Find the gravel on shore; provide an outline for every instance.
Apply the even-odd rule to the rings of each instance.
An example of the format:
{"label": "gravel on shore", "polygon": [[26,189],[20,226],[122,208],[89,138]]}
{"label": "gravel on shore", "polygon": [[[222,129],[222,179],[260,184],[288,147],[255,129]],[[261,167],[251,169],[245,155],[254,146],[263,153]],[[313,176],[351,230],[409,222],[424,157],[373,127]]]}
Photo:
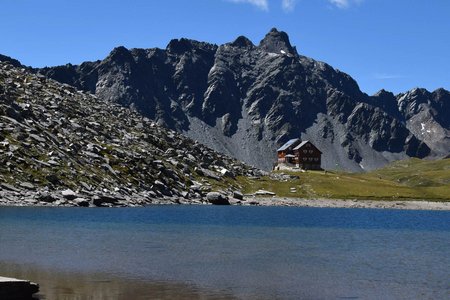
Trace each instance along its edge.
{"label": "gravel on shore", "polygon": [[[78,194],[70,190],[48,192],[50,191],[42,192],[21,191],[0,191],[0,206],[60,206],[71,207],[75,206],[94,207],[98,206],[109,207],[126,207],[168,204],[208,205],[213,203],[205,197],[194,199],[175,198],[175,197],[154,198],[150,195],[143,192],[132,195],[110,194],[102,194],[100,191],[91,195],[83,194]],[[237,199],[231,195],[227,196],[223,195],[230,205],[258,206],[282,206],[305,207],[332,208],[363,208],[386,209],[430,210],[450,210],[450,202],[421,200],[405,200],[401,199],[391,200],[329,199],[322,198],[316,199],[295,198],[242,195]]]}
{"label": "gravel on shore", "polygon": [[426,210],[450,210],[450,202],[444,202],[420,200],[365,200],[353,199],[349,200],[337,199],[307,199],[297,198],[259,197],[252,200],[258,202],[258,205],[265,206],[288,206],[334,208],[365,208],[388,209]]}

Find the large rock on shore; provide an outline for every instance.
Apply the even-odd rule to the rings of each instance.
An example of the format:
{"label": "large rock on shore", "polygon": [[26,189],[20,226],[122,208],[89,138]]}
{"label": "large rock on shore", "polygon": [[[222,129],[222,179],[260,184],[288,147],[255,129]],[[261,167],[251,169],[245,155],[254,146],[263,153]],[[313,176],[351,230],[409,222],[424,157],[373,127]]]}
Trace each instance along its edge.
{"label": "large rock on shore", "polygon": [[209,203],[216,205],[230,205],[229,200],[228,202],[228,197],[218,192],[209,192],[208,194],[207,192],[206,199],[207,199]]}

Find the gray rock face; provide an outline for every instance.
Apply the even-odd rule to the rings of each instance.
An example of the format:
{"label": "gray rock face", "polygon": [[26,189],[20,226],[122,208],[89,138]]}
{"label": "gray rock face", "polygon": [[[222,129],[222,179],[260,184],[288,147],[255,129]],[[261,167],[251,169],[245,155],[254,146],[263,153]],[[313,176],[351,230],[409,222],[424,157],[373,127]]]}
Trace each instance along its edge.
{"label": "gray rock face", "polygon": [[390,161],[411,156],[422,157],[431,155],[440,156],[448,155],[450,147],[450,128],[449,91],[440,89],[432,93],[418,89],[397,96],[383,90],[371,97],[361,92],[356,82],[348,75],[325,64],[298,54],[296,49],[290,43],[286,33],[272,29],[257,46],[243,36],[239,37],[233,42],[218,46],[186,39],[172,40],[165,49],[127,49],[123,47],[116,48],[103,61],[87,62],[78,66],[70,65],[34,70],[39,73],[82,90],[91,92],[103,100],[135,109],[160,124],[198,140],[214,149],[261,168],[270,169],[275,159],[275,149],[289,139],[300,136],[313,142],[323,153],[323,168],[352,170],[371,169],[382,166]]}
{"label": "gray rock face", "polygon": [[398,104],[399,110],[402,115],[407,128],[416,136],[423,141],[433,149],[433,154],[439,156],[446,156],[450,151],[450,92],[443,89],[439,89],[431,93],[424,89],[413,89],[413,90],[403,94],[398,95],[396,99]]}

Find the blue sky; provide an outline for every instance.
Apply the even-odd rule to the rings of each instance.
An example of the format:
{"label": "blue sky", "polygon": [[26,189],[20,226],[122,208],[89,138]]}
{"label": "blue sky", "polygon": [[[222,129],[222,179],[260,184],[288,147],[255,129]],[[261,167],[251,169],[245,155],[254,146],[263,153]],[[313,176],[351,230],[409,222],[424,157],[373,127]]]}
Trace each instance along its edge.
{"label": "blue sky", "polygon": [[116,46],[123,45],[128,48],[165,48],[171,39],[185,37],[220,44],[232,41],[239,35],[245,35],[257,44],[272,27],[286,31],[299,53],[327,63],[351,75],[359,84],[362,91],[371,95],[382,88],[398,93],[417,87],[424,87],[430,90],[442,87],[450,90],[450,0],[165,0],[161,1],[153,0],[2,0],[0,12],[0,53],[19,59],[23,64],[39,67],[70,63],[77,64],[83,61],[102,59]]}

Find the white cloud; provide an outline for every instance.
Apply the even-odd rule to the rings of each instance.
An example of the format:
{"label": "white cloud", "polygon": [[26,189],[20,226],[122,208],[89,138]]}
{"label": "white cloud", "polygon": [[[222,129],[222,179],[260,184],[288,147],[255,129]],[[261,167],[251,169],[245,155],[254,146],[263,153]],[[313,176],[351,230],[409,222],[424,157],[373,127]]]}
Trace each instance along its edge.
{"label": "white cloud", "polygon": [[288,12],[290,12],[294,10],[297,0],[282,0],[282,7],[283,11]]}
{"label": "white cloud", "polygon": [[269,10],[269,7],[268,0],[227,0],[234,3],[247,3],[253,5],[262,10],[267,11]]}
{"label": "white cloud", "polygon": [[365,0],[327,0],[333,5],[334,5],[339,8],[343,9],[348,8],[353,5],[357,5],[362,3]]}

